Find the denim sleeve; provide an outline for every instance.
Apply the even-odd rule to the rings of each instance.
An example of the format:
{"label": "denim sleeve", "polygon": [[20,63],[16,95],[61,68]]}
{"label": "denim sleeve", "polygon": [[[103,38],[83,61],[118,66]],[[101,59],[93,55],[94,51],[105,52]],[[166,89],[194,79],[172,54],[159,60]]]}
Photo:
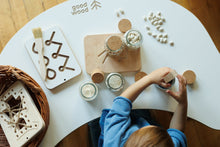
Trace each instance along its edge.
{"label": "denim sleeve", "polygon": [[112,108],[106,116],[104,124],[104,139],[103,146],[107,147],[110,146],[120,146],[120,143],[122,138],[124,134],[131,124],[130,112],[132,108],[132,104],[130,100],[126,98],[122,97],[118,97],[116,98],[115,98],[113,103]]}
{"label": "denim sleeve", "polygon": [[169,135],[170,135],[175,147],[187,147],[187,142],[186,137],[184,133],[176,129],[171,129],[173,128],[167,130],[167,131]]}

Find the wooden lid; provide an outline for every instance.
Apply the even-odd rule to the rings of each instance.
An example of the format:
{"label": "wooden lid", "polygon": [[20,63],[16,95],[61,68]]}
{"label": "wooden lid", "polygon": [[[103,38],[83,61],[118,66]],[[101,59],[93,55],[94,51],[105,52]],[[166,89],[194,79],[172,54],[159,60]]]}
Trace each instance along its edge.
{"label": "wooden lid", "polygon": [[118,24],[118,27],[121,32],[124,33],[131,29],[132,25],[130,21],[127,19],[121,19]]}
{"label": "wooden lid", "polygon": [[196,78],[196,74],[191,70],[188,70],[183,73],[183,76],[186,80],[188,85],[189,84],[193,84],[195,82]]}
{"label": "wooden lid", "polygon": [[110,36],[107,41],[106,43],[107,43],[108,48],[114,51],[120,49],[122,45],[122,41],[121,37],[117,36]]}
{"label": "wooden lid", "polygon": [[104,71],[103,73],[100,69],[96,69],[92,72],[91,77],[93,82],[96,83],[101,83],[104,79]]}
{"label": "wooden lid", "polygon": [[136,82],[148,74],[144,73],[146,72],[138,72],[137,74],[136,72],[135,78],[135,82]]}

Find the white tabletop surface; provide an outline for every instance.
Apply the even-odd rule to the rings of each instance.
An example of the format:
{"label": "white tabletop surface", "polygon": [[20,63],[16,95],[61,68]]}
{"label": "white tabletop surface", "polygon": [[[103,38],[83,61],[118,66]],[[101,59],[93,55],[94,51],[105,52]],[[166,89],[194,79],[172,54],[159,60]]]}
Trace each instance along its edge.
{"label": "white tabletop surface", "polygon": [[[93,101],[89,102],[85,101],[80,97],[79,88],[82,83],[86,81],[90,81],[90,77],[86,72],[85,68],[84,49],[83,40],[86,35],[94,34],[115,33],[119,32],[117,24],[120,19],[116,15],[115,11],[120,8],[125,11],[125,17],[131,20],[134,28],[139,30],[143,35],[144,40],[141,53],[142,59],[142,71],[149,73],[158,68],[166,66],[173,68],[181,74],[186,70],[190,69],[194,71],[197,76],[196,83],[190,87],[188,85],[188,116],[201,122],[214,129],[220,129],[220,118],[217,112],[220,112],[219,100],[220,91],[218,86],[220,82],[220,68],[216,65],[220,63],[219,54],[213,42],[205,29],[197,18],[184,8],[168,0],[108,0],[100,1],[100,7],[92,9],[91,4],[94,0],[71,0],[54,7],[39,15],[22,28],[7,44],[0,56],[0,64],[7,65],[13,65],[23,70],[35,79],[43,89],[49,102],[50,108],[50,124],[45,137],[40,146],[48,147],[53,146],[74,130],[93,119],[99,117],[103,108],[110,108],[114,97],[121,93],[111,93],[106,87],[104,83],[98,85],[99,89],[99,96]],[[25,48],[24,43],[32,34],[31,29],[37,27],[47,27],[51,25],[59,25],[66,37],[82,69],[81,75],[52,90],[48,90],[45,86],[34,66]],[[133,108],[150,108],[163,110],[174,111],[176,106],[176,102],[162,91],[154,86],[149,86],[139,97],[133,104]],[[161,11],[162,15],[167,19],[164,28],[169,35],[169,39],[175,42],[174,48],[167,44],[161,44],[147,34],[145,27],[146,23],[143,19],[143,15],[147,15],[151,11],[156,12]],[[86,3],[87,1],[88,12],[82,14],[74,15],[71,12],[74,5]],[[122,73],[125,77],[127,87],[134,82],[134,73]],[[173,89],[177,89],[177,81]]]}

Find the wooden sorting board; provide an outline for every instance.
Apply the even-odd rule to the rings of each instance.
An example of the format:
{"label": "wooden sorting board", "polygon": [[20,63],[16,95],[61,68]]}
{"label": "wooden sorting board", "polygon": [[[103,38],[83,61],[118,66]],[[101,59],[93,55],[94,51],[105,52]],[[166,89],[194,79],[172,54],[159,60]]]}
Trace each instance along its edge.
{"label": "wooden sorting board", "polygon": [[[105,41],[107,37],[114,34],[98,34],[99,35],[89,35],[84,38],[84,39],[85,61],[87,73],[91,74],[93,70],[98,68],[104,72],[106,73],[117,72],[128,72],[139,71],[141,68],[141,62],[140,49],[134,50],[126,49],[127,52],[123,52],[123,54],[120,59],[115,58],[108,56],[105,61],[106,62],[102,63],[107,53],[108,52],[103,53],[102,55],[98,57],[98,56],[104,49]],[[115,35],[124,36],[122,35],[124,34],[120,33],[119,33],[113,35]]]}

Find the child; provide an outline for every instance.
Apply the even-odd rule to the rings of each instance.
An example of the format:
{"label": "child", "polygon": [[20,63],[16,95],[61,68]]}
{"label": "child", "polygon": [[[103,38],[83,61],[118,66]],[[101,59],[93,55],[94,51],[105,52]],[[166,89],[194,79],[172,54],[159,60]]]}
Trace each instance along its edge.
{"label": "child", "polygon": [[99,141],[98,145],[105,147],[143,147],[152,146],[173,147],[171,146],[179,147],[183,147],[187,146],[185,134],[181,132],[184,131],[187,114],[187,101],[186,80],[180,75],[177,76],[179,83],[179,91],[175,92],[168,90],[165,91],[174,98],[178,103],[178,105],[171,120],[169,129],[167,130],[161,128],[157,126],[150,125],[149,122],[141,117],[135,119],[137,120],[132,120],[130,114],[132,107],[132,103],[138,96],[143,90],[152,84],[157,84],[167,88],[171,85],[164,82],[163,79],[172,69],[165,67],[154,71],[150,74],[144,77],[126,89],[120,96],[115,98],[111,110],[104,109],[101,116],[100,121],[101,133],[99,137]]}

